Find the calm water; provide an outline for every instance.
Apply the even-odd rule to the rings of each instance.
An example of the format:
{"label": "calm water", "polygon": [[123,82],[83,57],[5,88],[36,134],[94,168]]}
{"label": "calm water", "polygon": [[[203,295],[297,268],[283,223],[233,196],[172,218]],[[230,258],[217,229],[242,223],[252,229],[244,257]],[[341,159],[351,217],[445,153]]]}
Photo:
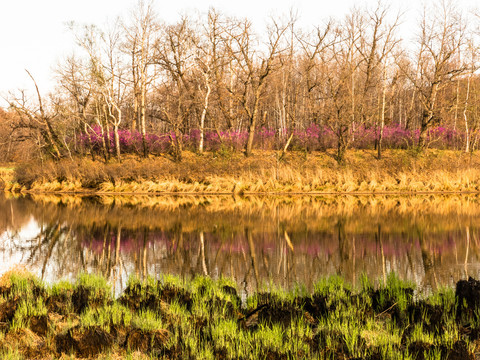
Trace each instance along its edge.
{"label": "calm water", "polygon": [[480,197],[470,196],[361,197],[345,196],[328,197],[252,198],[216,197],[67,197],[46,196],[11,198],[0,195],[0,274],[16,264],[22,264],[45,280],[72,279],[80,272],[97,272],[109,277],[119,292],[130,274],[159,277],[164,274],[173,274],[188,278],[198,274],[234,277],[246,294],[269,285],[290,288],[300,283],[311,289],[315,281],[328,275],[340,274],[355,285],[363,273],[381,282],[390,271],[396,271],[402,278],[412,280],[425,292],[443,285],[452,285],[459,279],[469,276],[480,277]]}

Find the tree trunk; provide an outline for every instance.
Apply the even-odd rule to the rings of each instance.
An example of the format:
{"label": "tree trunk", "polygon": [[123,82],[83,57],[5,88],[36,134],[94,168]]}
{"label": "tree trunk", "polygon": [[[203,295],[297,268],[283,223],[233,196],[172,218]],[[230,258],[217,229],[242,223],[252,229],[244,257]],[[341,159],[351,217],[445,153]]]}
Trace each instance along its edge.
{"label": "tree trunk", "polygon": [[175,158],[177,162],[181,162],[183,158],[183,149],[181,135],[179,134],[180,135],[176,135],[176,151]]}
{"label": "tree trunk", "polygon": [[121,162],[121,157],[120,144],[118,130],[118,126],[115,122],[114,127],[114,134],[115,150],[118,163],[119,162]]}
{"label": "tree trunk", "polygon": [[205,120],[208,108],[209,102],[209,98],[211,91],[211,87],[209,83],[209,79],[208,74],[205,74],[205,79],[207,90],[204,101],[204,107],[202,111],[200,122],[200,134],[199,145],[198,149],[199,153],[202,153],[204,149],[204,130]]}
{"label": "tree trunk", "polygon": [[[105,163],[107,163],[109,159],[109,147],[107,144],[104,128],[101,124],[100,120],[99,122],[101,130],[102,145],[102,149],[104,156]],[[107,128],[108,130],[108,127]]]}
{"label": "tree trunk", "polygon": [[385,64],[384,71],[383,87],[382,96],[382,103],[380,121],[380,129],[378,138],[377,151],[378,159],[381,159],[382,155],[382,144],[383,134],[385,122],[385,118],[386,96],[386,66]]}
{"label": "tree trunk", "polygon": [[261,91],[262,89],[260,85],[256,90],[255,95],[255,101],[253,110],[251,113],[250,119],[250,123],[248,129],[248,136],[246,145],[245,150],[245,156],[247,157],[251,156],[253,147],[253,143],[255,134],[256,123],[259,104]]}
{"label": "tree trunk", "polygon": [[140,123],[142,138],[143,151],[143,155],[145,158],[148,157],[149,152],[148,145],[146,139],[146,91],[144,75],[142,74],[141,94],[140,109]]}
{"label": "tree trunk", "polygon": [[181,162],[183,157],[183,150],[181,134],[178,128],[176,127],[175,126],[173,133],[175,138],[173,139],[171,135],[170,134],[170,139],[172,144],[174,161],[179,162]]}
{"label": "tree trunk", "polygon": [[105,144],[105,148],[107,156],[107,162],[110,158],[111,143],[110,128],[108,118],[105,117],[109,116],[106,114],[108,114],[106,110],[106,105],[104,105],[104,110],[105,118],[102,117],[104,122],[105,122],[105,139],[104,137]]}
{"label": "tree trunk", "polygon": [[139,117],[140,119],[139,112],[139,106],[138,95],[137,86],[138,85],[134,84],[134,94],[133,101],[134,99],[133,106],[133,113],[134,113],[132,117],[131,127],[130,128],[132,132],[137,131],[138,121]]}
{"label": "tree trunk", "polygon": [[345,159],[346,147],[347,147],[345,141],[344,142],[343,138],[339,137],[337,146],[337,150],[336,159],[339,164],[343,163]]}
{"label": "tree trunk", "polygon": [[471,77],[471,73],[468,78],[467,85],[467,91],[466,95],[465,104],[463,112],[463,115],[465,123],[466,140],[465,141],[465,152],[469,152],[470,150],[470,135],[468,122],[467,113],[468,104],[470,92],[470,87]]}
{"label": "tree trunk", "polygon": [[428,98],[427,106],[425,108],[423,113],[421,126],[418,145],[418,151],[422,151],[425,149],[427,142],[426,143],[427,137],[427,131],[431,128],[434,123],[434,112],[436,101],[438,89],[438,84],[434,84],[431,89],[430,94]]}
{"label": "tree trunk", "polygon": [[453,130],[456,131],[457,127],[458,112],[459,104],[459,97],[460,83],[460,79],[457,80],[456,93],[455,112],[454,117],[454,121]]}
{"label": "tree trunk", "polygon": [[245,156],[247,157],[251,156],[253,148],[253,144],[255,133],[255,127],[256,119],[252,119],[248,128],[248,136],[246,145],[245,150]]}
{"label": "tree trunk", "polygon": [[59,149],[62,147],[56,134],[53,128],[50,123],[49,119],[45,119],[45,121],[48,137],[52,147],[52,149],[55,155],[56,159],[60,159],[61,158],[61,154]]}
{"label": "tree trunk", "polygon": [[433,106],[432,108],[426,110],[425,109],[423,113],[421,126],[418,143],[418,149],[419,151],[423,151],[426,147],[427,143],[427,137],[428,131],[432,126],[434,123],[434,111],[432,110]]}
{"label": "tree trunk", "polygon": [[427,142],[427,133],[428,127],[424,124],[422,123],[419,136],[418,145],[418,149],[419,151],[423,151],[425,149]]}
{"label": "tree trunk", "polygon": [[382,121],[380,125],[379,135],[377,145],[377,158],[381,160],[383,148],[382,147],[383,132],[384,126],[384,122]]}

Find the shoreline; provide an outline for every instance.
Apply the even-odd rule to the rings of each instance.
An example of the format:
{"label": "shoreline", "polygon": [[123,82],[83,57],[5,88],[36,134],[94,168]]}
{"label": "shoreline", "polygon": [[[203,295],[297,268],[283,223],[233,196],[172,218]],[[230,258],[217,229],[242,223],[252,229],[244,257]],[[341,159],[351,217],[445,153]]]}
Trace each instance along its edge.
{"label": "shoreline", "polygon": [[109,192],[83,190],[73,191],[54,191],[22,190],[18,191],[4,190],[5,193],[28,195],[68,195],[91,196],[170,196],[233,196],[248,197],[252,196],[257,197],[295,197],[310,196],[314,197],[329,196],[402,196],[429,195],[480,195],[480,191],[443,191],[439,190],[431,191],[383,191],[361,192],[288,192],[244,192],[240,194],[231,192],[140,192],[117,192],[113,191]]}

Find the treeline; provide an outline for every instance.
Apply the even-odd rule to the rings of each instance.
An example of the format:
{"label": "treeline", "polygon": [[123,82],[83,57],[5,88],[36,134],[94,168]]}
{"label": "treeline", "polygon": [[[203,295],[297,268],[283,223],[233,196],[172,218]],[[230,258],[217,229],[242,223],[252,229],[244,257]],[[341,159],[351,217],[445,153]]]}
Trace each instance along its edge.
{"label": "treeline", "polygon": [[402,41],[400,30],[403,15],[380,1],[374,8],[353,9],[341,19],[330,19],[311,29],[302,29],[294,14],[270,20],[265,32],[257,33],[250,20],[229,17],[213,9],[201,16],[184,16],[174,23],[164,23],[155,11],[155,4],[140,1],[127,18],[118,20],[104,29],[69,24],[79,50],[56,67],[57,89],[47,98],[38,90],[32,101],[24,92],[12,93],[9,99],[10,109],[0,114],[4,120],[0,126],[1,146],[11,149],[20,142],[29,143],[29,150],[59,158],[78,153],[100,152],[107,162],[112,155],[120,161],[122,156],[121,131],[138,138],[137,152],[145,157],[152,153],[152,136],[161,137],[176,160],[181,161],[186,139],[195,138],[195,151],[205,151],[207,136],[222,144],[228,144],[229,134],[243,134],[238,140],[246,156],[251,155],[258,130],[272,131],[275,149],[286,149],[298,139],[299,133],[308,138],[308,129],[323,129],[317,137],[321,143],[324,132],[330,136],[328,144],[336,147],[336,158],[340,163],[344,158],[346,149],[356,143],[359,129],[368,133],[381,158],[385,128],[402,129],[413,135],[412,142],[421,150],[438,140],[433,134],[445,128],[461,137],[461,148],[471,152],[478,146],[480,79],[476,73],[479,63],[478,16],[460,11],[452,2],[445,1],[425,9],[416,29],[414,43]]}

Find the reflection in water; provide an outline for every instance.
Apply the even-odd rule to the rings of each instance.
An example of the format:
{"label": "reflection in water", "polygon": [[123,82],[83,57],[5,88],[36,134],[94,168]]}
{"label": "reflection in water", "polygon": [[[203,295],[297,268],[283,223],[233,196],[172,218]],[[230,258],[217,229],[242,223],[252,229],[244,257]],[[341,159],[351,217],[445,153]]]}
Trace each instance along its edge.
{"label": "reflection in water", "polygon": [[247,294],[270,284],[288,288],[300,283],[311,289],[315,281],[327,275],[339,274],[356,285],[362,273],[384,282],[389,271],[395,271],[403,278],[415,281],[421,289],[428,291],[441,285],[450,285],[467,276],[479,277],[480,263],[479,242],[480,198],[473,196],[358,197],[343,196],[339,197],[242,198],[222,197],[40,197],[0,198],[0,272],[17,263],[24,264],[48,281],[64,278],[73,279],[78,272],[98,272],[109,278],[119,291],[131,273],[143,278],[148,275],[176,274],[186,278],[199,274],[215,277],[224,276],[234,277]]}

